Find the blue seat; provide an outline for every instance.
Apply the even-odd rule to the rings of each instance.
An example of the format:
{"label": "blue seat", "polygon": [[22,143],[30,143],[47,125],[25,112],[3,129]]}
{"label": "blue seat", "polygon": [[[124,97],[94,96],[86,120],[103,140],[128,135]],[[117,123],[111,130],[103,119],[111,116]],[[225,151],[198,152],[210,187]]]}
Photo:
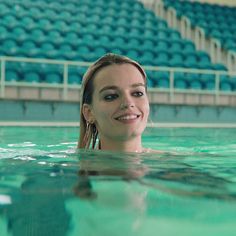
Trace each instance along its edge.
{"label": "blue seat", "polygon": [[202,74],[201,77],[201,79],[200,79],[203,85],[203,89],[208,90],[215,90],[216,86],[215,79],[215,75],[213,74]]}
{"label": "blue seat", "polygon": [[170,65],[169,60],[169,54],[166,52],[161,52],[157,54],[154,61],[154,65],[159,66],[168,66]]}
{"label": "blue seat", "polygon": [[42,29],[45,31],[49,31],[53,29],[53,25],[51,21],[49,20],[51,19],[41,18],[43,19],[40,19],[37,21],[37,25]]}
{"label": "blue seat", "polygon": [[38,28],[34,28],[31,32],[30,37],[30,39],[36,43],[37,44],[39,44],[46,41],[46,37],[47,38],[42,29]]}
{"label": "blue seat", "polygon": [[11,39],[7,39],[3,42],[2,47],[1,49],[4,54],[5,55],[12,56],[16,56],[19,48],[15,40]]}
{"label": "blue seat", "polygon": [[70,44],[66,43],[62,44],[61,44],[59,49],[57,51],[57,58],[68,60],[76,60],[77,54],[77,52],[73,50],[72,46]]}
{"label": "blue seat", "polygon": [[185,76],[185,80],[186,80],[188,84],[188,88],[191,89],[200,90],[198,89],[203,89],[203,85],[201,79],[201,74],[195,73],[186,73]]}
{"label": "blue seat", "polygon": [[[115,37],[113,41],[111,43],[111,47],[115,48],[119,48],[124,46],[126,43],[125,38],[123,37]],[[127,48],[128,50],[128,47]]]}
{"label": "blue seat", "polygon": [[22,15],[21,22],[21,23],[28,32],[29,32],[34,28],[35,28],[37,23],[35,22],[33,18],[27,15],[23,16]]}
{"label": "blue seat", "polygon": [[182,53],[174,53],[171,58],[169,62],[171,67],[184,67],[184,62]]}
{"label": "blue seat", "polygon": [[61,31],[56,30],[53,30],[49,31],[45,38],[44,32],[40,31],[42,32],[38,31],[38,32],[40,39],[37,41],[44,42],[49,42],[53,44],[55,48],[56,47],[57,47],[65,41],[60,32]]}
{"label": "blue seat", "polygon": [[183,50],[182,43],[180,40],[175,40],[171,43],[171,47],[168,49],[170,53],[182,53]]}
{"label": "blue seat", "polygon": [[85,38],[82,38],[79,33],[73,31],[69,31],[65,33],[63,37],[61,35],[58,31],[58,33],[54,32],[59,36],[59,42],[61,43],[56,43],[56,45],[54,41],[54,44],[55,46],[60,47],[62,43],[63,44],[66,43],[71,45],[74,49],[75,48],[83,42],[83,40],[86,40],[86,35],[82,36]]}
{"label": "blue seat", "polygon": [[10,14],[5,15],[3,18],[2,20],[1,18],[1,23],[2,23],[9,29],[7,30],[11,30],[15,28],[18,24],[18,19],[14,16],[16,15],[14,15],[10,13]]}
{"label": "blue seat", "polygon": [[3,43],[5,39],[7,39],[9,34],[7,29],[4,25],[0,25],[0,43]]}
{"label": "blue seat", "polygon": [[102,46],[106,48],[109,48],[109,46],[111,42],[112,41],[110,36],[106,35],[103,35],[99,37],[97,41],[98,41],[98,45]]}
{"label": "blue seat", "polygon": [[28,72],[24,74],[24,81],[34,83],[39,83],[40,81],[40,76],[37,72],[31,71],[32,72]]}
{"label": "blue seat", "polygon": [[187,81],[183,78],[179,79],[175,79],[174,82],[174,88],[179,89],[186,89],[188,86]]}
{"label": "blue seat", "polygon": [[68,79],[68,83],[71,84],[77,84],[75,85],[81,84],[81,80],[82,81],[78,74],[76,73],[71,72],[70,74],[69,72]]}
{"label": "blue seat", "polygon": [[54,84],[62,83],[62,74],[56,73],[57,72],[52,72],[45,75],[45,82],[48,83],[56,83]]}
{"label": "blue seat", "polygon": [[169,80],[169,73],[164,71],[153,71],[152,74],[152,80],[155,85],[155,87],[162,88],[169,88],[170,85]]}
{"label": "blue seat", "polygon": [[154,53],[153,55],[152,51],[147,51],[147,50],[143,52],[140,56],[139,61],[144,65],[154,65]]}
{"label": "blue seat", "polygon": [[218,70],[227,71],[226,65],[225,67],[223,64],[217,63],[215,64],[213,64],[213,68],[214,70]]}
{"label": "blue seat", "polygon": [[71,84],[81,84],[82,79],[87,70],[87,67],[83,66],[70,66],[68,69],[68,83]]}
{"label": "blue seat", "polygon": [[108,52],[104,47],[99,46],[99,47],[94,48],[91,55],[90,60],[91,61],[95,61],[102,56]]}
{"label": "blue seat", "polygon": [[220,86],[220,90],[225,91],[233,91],[234,87],[233,83],[232,82],[232,81],[229,76],[225,75],[221,75],[220,78],[220,84],[219,84]]}
{"label": "blue seat", "polygon": [[152,49],[155,51],[156,55],[157,54],[161,52],[168,52],[169,50],[169,46],[170,48],[169,42],[165,39],[160,39],[162,40],[158,40],[156,45],[155,48]]}
{"label": "blue seat", "polygon": [[7,69],[5,75],[5,81],[8,82],[15,82],[20,81],[20,77],[16,70],[13,70]]}
{"label": "blue seat", "polygon": [[155,87],[155,85],[153,81],[151,79],[147,78],[147,87],[151,88]]}
{"label": "blue seat", "polygon": [[203,88],[202,82],[199,80],[192,80],[188,82],[189,86],[189,89],[200,90],[204,89]]}
{"label": "blue seat", "polygon": [[126,54],[126,56],[127,56],[134,60],[139,60],[140,59],[139,54],[140,53],[136,50],[130,49],[132,50],[128,50]]}
{"label": "blue seat", "polygon": [[196,54],[195,53],[191,53],[190,55],[190,53],[186,55],[184,62],[185,67],[190,68],[198,68],[199,64],[198,63],[198,58]]}
{"label": "blue seat", "polygon": [[182,43],[183,47],[182,48],[183,52],[186,54],[196,53],[196,49],[195,46],[191,41],[187,40],[183,40]]}

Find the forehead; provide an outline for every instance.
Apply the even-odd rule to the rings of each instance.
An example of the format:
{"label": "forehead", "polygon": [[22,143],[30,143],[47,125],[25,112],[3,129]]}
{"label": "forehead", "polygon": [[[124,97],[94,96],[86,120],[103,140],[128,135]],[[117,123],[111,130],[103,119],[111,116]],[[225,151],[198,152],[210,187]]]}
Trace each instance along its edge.
{"label": "forehead", "polygon": [[94,79],[94,82],[95,90],[97,86],[98,87],[113,85],[119,86],[120,85],[130,85],[134,83],[145,83],[143,76],[139,70],[138,69],[138,68],[131,64],[125,63],[127,64],[115,65],[110,65],[100,70],[96,75]]}

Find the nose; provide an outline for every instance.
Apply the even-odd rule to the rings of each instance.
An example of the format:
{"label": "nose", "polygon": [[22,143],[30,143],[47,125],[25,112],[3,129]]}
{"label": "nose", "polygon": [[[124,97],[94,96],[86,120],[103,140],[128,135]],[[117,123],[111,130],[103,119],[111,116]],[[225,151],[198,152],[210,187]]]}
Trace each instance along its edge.
{"label": "nose", "polygon": [[132,99],[126,96],[122,99],[120,106],[121,109],[125,109],[132,108],[134,107],[134,103],[133,103]]}

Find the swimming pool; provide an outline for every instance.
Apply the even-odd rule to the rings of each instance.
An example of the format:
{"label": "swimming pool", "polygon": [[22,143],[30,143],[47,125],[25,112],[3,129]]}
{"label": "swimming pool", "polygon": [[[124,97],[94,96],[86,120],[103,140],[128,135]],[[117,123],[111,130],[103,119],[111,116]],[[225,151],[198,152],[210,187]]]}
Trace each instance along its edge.
{"label": "swimming pool", "polygon": [[0,236],[7,236],[14,235],[21,236],[82,235],[86,236],[95,235],[102,236],[109,235],[162,235],[222,235],[226,236],[235,235],[236,229],[236,129],[178,128],[148,128],[145,133],[143,141],[145,146],[166,151],[164,154],[127,154],[103,152],[81,151],[77,153],[75,149],[78,132],[78,128],[26,127],[0,127]]}

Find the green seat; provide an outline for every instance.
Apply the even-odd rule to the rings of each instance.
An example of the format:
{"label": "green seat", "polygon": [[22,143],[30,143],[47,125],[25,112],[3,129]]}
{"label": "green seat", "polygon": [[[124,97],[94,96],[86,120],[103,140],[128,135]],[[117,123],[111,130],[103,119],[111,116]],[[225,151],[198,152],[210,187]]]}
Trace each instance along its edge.
{"label": "green seat", "polygon": [[6,27],[2,25],[1,27],[0,25],[0,44],[1,44],[8,38],[9,34],[9,33]]}
{"label": "green seat", "polygon": [[43,18],[41,20],[40,18],[37,22],[38,27],[47,32],[53,29],[53,25],[51,21],[49,19]]}
{"label": "green seat", "polygon": [[6,70],[5,77],[5,81],[10,82],[15,82],[20,81],[20,77],[18,73],[16,72],[18,71],[12,70],[8,70],[10,69]]}
{"label": "green seat", "polygon": [[39,83],[40,81],[40,76],[37,72],[31,71],[24,74],[24,81],[34,83]]}
{"label": "green seat", "polygon": [[135,60],[140,60],[139,52],[136,50],[131,49],[127,51],[126,56],[127,56],[132,59]]}
{"label": "green seat", "polygon": [[62,74],[60,74],[55,72],[51,72],[45,75],[45,77],[44,82],[49,83],[55,84],[62,83]]}
{"label": "green seat", "polygon": [[18,25],[18,19],[12,14],[8,14],[6,15],[1,19],[1,23],[5,25],[5,27],[6,25],[8,29],[11,30]]}
{"label": "green seat", "polygon": [[12,56],[16,56],[17,53],[19,48],[17,45],[16,41],[12,39],[7,39],[3,42],[2,47],[2,51],[3,51],[5,55]]}
{"label": "green seat", "polygon": [[14,35],[14,38],[19,45],[20,43],[25,41],[28,37],[26,30],[22,27],[18,26],[19,27],[15,27],[12,31],[12,35]]}
{"label": "green seat", "polygon": [[172,56],[169,62],[171,67],[184,67],[184,61],[182,53],[176,53],[172,54]]}
{"label": "green seat", "polygon": [[45,41],[46,41],[46,36],[43,31],[42,29],[38,28],[34,28],[31,32],[31,33],[29,38],[35,42],[37,44],[39,44]]}

